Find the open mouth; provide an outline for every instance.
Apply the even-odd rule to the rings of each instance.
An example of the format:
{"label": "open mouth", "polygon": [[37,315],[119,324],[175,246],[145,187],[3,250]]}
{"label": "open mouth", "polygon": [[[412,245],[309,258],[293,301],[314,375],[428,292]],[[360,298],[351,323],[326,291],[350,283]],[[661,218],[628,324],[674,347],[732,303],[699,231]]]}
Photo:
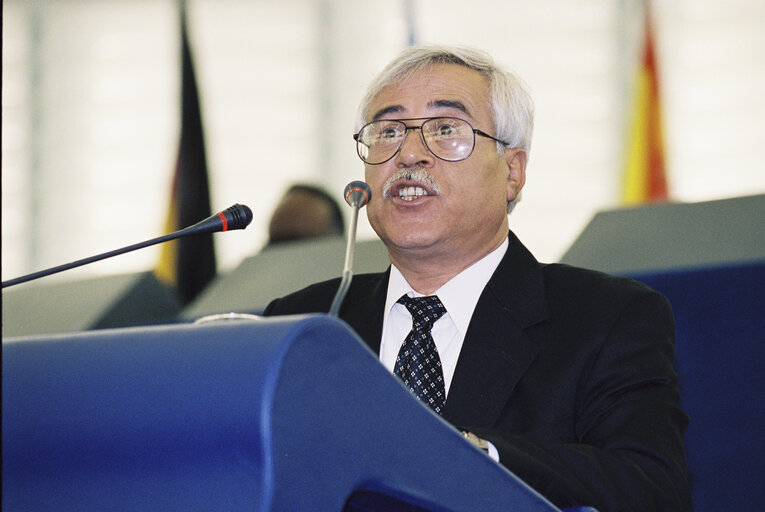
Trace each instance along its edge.
{"label": "open mouth", "polygon": [[398,189],[398,197],[405,201],[412,201],[420,197],[429,195],[426,189],[418,186],[403,186]]}
{"label": "open mouth", "polygon": [[411,202],[424,197],[433,196],[438,196],[440,191],[437,183],[429,173],[425,169],[417,168],[399,169],[387,180],[383,188],[383,197],[390,198],[397,198],[406,202]]}

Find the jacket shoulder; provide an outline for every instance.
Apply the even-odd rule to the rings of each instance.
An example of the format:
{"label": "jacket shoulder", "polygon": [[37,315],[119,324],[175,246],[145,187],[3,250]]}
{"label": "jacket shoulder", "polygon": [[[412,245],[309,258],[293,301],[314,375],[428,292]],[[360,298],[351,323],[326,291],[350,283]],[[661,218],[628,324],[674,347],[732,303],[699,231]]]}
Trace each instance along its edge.
{"label": "jacket shoulder", "polygon": [[542,264],[543,273],[546,283],[553,287],[563,287],[584,286],[594,292],[609,293],[620,291],[624,293],[658,293],[644,283],[629,277],[610,274],[599,271],[557,263]]}
{"label": "jacket shoulder", "polygon": [[547,264],[542,266],[546,295],[553,311],[565,311],[569,314],[582,317],[593,315],[601,317],[619,313],[635,304],[652,304],[652,308],[671,314],[671,307],[668,300],[660,293],[644,283],[628,277],[609,274],[598,271],[561,264]]}

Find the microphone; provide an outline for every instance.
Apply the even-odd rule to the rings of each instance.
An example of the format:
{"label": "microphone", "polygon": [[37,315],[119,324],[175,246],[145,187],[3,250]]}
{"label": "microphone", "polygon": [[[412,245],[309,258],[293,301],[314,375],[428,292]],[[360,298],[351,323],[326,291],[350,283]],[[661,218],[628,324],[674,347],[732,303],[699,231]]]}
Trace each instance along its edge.
{"label": "microphone", "polygon": [[249,225],[253,218],[253,214],[250,208],[244,205],[238,204],[234,205],[178,232],[184,234],[180,236],[186,236],[194,234],[203,234],[226,231],[244,229]]}
{"label": "microphone", "polygon": [[353,259],[355,248],[357,222],[359,210],[368,203],[371,198],[372,193],[370,188],[364,181],[352,181],[345,188],[344,193],[344,197],[346,201],[353,209],[351,220],[349,227],[346,250],[344,267],[340,284],[332,303],[329,311],[329,315],[337,317],[341,305],[349,288],[352,279]]}
{"label": "microphone", "polygon": [[371,189],[364,181],[353,181],[346,186],[344,192],[344,196],[347,203],[352,207],[357,207],[361,208],[367,204],[371,198]]}
{"label": "microphone", "polygon": [[88,264],[146,247],[176,239],[181,237],[243,229],[252,221],[253,215],[251,209],[245,205],[236,204],[193,225],[172,233],[125,247],[40,271],[2,282],[2,288],[8,287]]}

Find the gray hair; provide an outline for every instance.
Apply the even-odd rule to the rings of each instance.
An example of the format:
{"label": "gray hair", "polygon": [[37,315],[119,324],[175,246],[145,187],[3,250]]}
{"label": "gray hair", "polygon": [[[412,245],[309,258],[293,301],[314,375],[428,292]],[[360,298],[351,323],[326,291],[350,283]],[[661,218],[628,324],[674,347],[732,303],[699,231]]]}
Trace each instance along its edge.
{"label": "gray hair", "polygon": [[[357,112],[356,132],[368,121],[372,101],[384,87],[391,84],[405,81],[424,69],[435,64],[454,64],[463,66],[476,71],[486,77],[489,85],[490,104],[496,137],[514,148],[522,148],[529,155],[533,128],[534,104],[522,81],[518,77],[497,65],[489,54],[481,50],[470,48],[433,45],[408,47],[398,55],[370,84]],[[515,200],[508,203],[508,214],[520,198],[520,194]],[[505,147],[498,143],[496,148],[500,154],[504,154]]]}

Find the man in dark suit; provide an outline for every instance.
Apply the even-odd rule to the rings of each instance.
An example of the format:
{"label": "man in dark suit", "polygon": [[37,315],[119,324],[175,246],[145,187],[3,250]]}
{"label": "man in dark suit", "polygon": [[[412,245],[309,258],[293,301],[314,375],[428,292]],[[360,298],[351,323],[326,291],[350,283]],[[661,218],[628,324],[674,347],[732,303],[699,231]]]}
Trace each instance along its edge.
{"label": "man in dark suit", "polygon": [[[372,194],[367,213],[370,223],[385,244],[392,264],[386,273],[355,276],[339,314],[422,401],[488,451],[490,455],[559,506],[592,505],[603,511],[691,510],[683,447],[683,433],[688,418],[678,406],[677,378],[673,369],[674,327],[670,306],[661,295],[634,281],[570,267],[539,264],[509,229],[507,215],[516,203],[525,181],[526,160],[532,131],[533,105],[517,78],[497,67],[485,53],[460,48],[422,47],[407,49],[375,79],[360,107],[356,144]],[[269,304],[266,315],[328,311],[339,282],[319,283]]]}

